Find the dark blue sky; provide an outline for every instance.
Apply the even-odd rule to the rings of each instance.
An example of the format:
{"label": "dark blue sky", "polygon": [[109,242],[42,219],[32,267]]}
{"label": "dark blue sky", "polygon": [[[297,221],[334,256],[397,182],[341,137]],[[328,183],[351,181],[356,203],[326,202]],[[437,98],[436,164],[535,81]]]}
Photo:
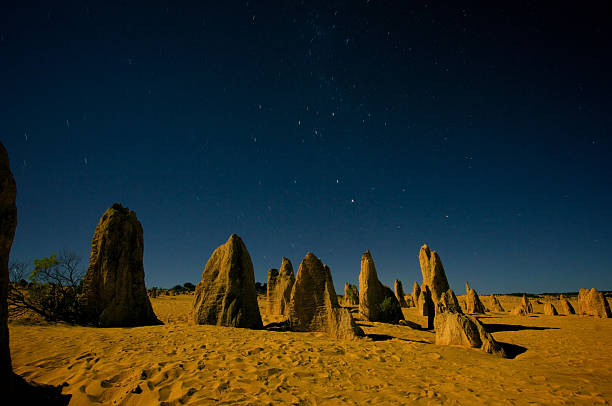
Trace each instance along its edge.
{"label": "dark blue sky", "polygon": [[93,231],[103,211],[117,201],[135,211],[144,228],[146,281],[148,286],[200,281],[202,268],[212,251],[233,233],[241,235],[253,259],[256,279],[264,282],[269,268],[280,266],[282,255],[291,259],[296,270],[306,251],[312,251],[331,267],[338,293],[346,281],[357,283],[361,253],[369,247],[384,283],[400,278],[409,290],[413,280],[421,281],[417,258],[419,247],[425,242],[440,253],[453,289],[462,294],[465,279],[479,292],[564,291],[587,287],[612,290],[612,107],[611,6],[592,1],[578,9],[539,2],[513,2],[500,6],[475,7],[474,3],[387,2],[374,0],[309,2],[207,2],[178,6],[169,1],[127,2],[3,2],[0,11],[0,130],[18,186],[19,222],[11,256],[14,261],[30,261],[68,247],[79,252],[86,267]]}

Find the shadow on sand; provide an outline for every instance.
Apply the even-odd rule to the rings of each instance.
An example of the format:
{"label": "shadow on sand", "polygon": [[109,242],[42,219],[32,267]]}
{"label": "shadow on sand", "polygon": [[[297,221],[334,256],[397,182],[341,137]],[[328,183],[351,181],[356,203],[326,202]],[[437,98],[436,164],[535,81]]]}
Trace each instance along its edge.
{"label": "shadow on sand", "polygon": [[365,334],[366,337],[371,339],[373,341],[385,341],[393,339],[409,342],[428,344],[432,343],[427,341],[421,340],[414,340],[396,337],[385,334]]}
{"label": "shadow on sand", "polygon": [[281,322],[277,322],[266,324],[263,328],[264,330],[275,331],[282,331],[280,332],[287,331],[291,331],[289,325],[288,321],[285,321]]}
{"label": "shadow on sand", "polygon": [[487,324],[483,323],[484,328],[487,332],[492,333],[503,331],[510,331],[533,330],[538,330],[559,329],[556,327],[546,327],[530,326],[507,324]]}
{"label": "shadow on sand", "polygon": [[17,374],[12,374],[12,385],[10,384],[8,396],[5,391],[3,397],[6,401],[8,397],[8,404],[42,405],[51,406],[64,406],[69,404],[72,394],[62,394],[62,385],[56,387],[51,385],[39,384],[31,381],[27,381]]}
{"label": "shadow on sand", "polygon": [[504,350],[506,354],[508,359],[513,359],[517,356],[527,351],[527,348],[518,345],[507,343],[502,342],[498,342],[502,347]]}

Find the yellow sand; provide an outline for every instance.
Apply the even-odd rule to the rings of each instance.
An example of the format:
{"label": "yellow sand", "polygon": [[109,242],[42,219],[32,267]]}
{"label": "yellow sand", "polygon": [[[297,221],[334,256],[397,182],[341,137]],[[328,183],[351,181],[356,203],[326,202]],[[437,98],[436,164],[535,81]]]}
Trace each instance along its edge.
{"label": "yellow sand", "polygon": [[[527,348],[513,359],[497,358],[476,349],[435,346],[433,333],[404,326],[358,321],[370,338],[354,341],[334,341],[323,334],[249,330],[210,326],[193,326],[186,323],[193,296],[165,296],[152,300],[154,311],[166,325],[134,328],[90,328],[64,325],[10,323],[10,340],[14,371],[28,379],[55,385],[65,383],[64,393],[72,394],[71,405],[94,404],[144,405],[167,404],[302,404],[306,405],[369,404],[495,404],[608,404],[612,398],[612,319],[572,316],[555,317],[538,314],[532,317],[511,316],[507,313],[487,314],[481,321],[496,325],[495,339]],[[507,311],[519,302],[520,298],[504,296],[499,299]],[[426,322],[411,309],[403,309],[408,319],[419,324]],[[543,305],[535,305],[535,312],[543,312]],[[137,387],[142,393],[132,393]]]}

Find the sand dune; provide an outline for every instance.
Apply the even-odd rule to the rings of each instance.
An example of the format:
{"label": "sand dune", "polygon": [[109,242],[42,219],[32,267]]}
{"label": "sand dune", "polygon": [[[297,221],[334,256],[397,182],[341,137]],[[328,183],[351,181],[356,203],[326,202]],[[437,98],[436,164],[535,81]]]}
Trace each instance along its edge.
{"label": "sand dune", "polygon": [[[10,322],[11,350],[14,372],[38,382],[65,386],[63,392],[72,394],[71,404],[166,405],[193,404],[278,404],[282,403],[312,405],[363,404],[607,404],[612,396],[612,319],[572,316],[543,316],[543,305],[535,305],[536,314],[531,317],[511,316],[507,313],[490,313],[479,319],[491,329],[496,340],[507,344],[515,359],[501,359],[477,350],[433,345],[433,332],[397,325],[357,321],[369,338],[353,341],[336,341],[320,333],[299,333],[280,331],[261,331],[224,327],[188,325],[187,318],[193,296],[164,296],[152,300],[155,312],[166,325],[129,328],[98,328],[17,322]],[[427,322],[411,309],[404,309],[407,320],[421,325]],[[520,301],[519,297],[499,296],[502,305],[508,310]]]}

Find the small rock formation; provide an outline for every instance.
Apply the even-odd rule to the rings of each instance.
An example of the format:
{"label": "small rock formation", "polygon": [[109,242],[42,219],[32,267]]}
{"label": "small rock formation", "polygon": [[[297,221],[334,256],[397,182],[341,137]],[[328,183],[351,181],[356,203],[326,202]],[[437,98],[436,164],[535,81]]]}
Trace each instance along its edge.
{"label": "small rock formation", "polygon": [[526,316],[533,313],[533,307],[531,303],[527,298],[525,294],[524,294],[521,301],[521,304],[513,309],[511,312],[512,315]]}
{"label": "small rock formation", "polygon": [[195,324],[201,324],[258,329],[263,327],[262,321],[258,305],[253,266],[250,256],[245,245],[239,236],[232,234],[226,243],[215,249],[208,261],[202,274],[202,280],[197,284],[192,308],[191,319]]}
{"label": "small rock formation", "polygon": [[332,337],[340,339],[352,339],[364,335],[363,331],[356,325],[348,309],[340,307],[338,303],[329,267],[325,266],[314,254],[309,252],[301,262],[291,294],[289,305],[289,325],[293,331],[317,331],[326,332]]}
{"label": "small rock formation", "polygon": [[291,262],[283,256],[280,270],[270,269],[268,273],[267,288],[267,307],[266,311],[268,316],[286,316],[288,313],[288,305],[290,298],[291,292],[295,278],[293,268]]}
{"label": "small rock formation", "polygon": [[413,285],[412,295],[413,306],[417,306],[418,299],[421,291],[419,284],[415,281]]}
{"label": "small rock formation", "polygon": [[359,303],[359,292],[357,286],[350,284],[347,282],[344,287],[343,306],[357,306]]}
{"label": "small rock formation", "polygon": [[533,313],[533,307],[531,303],[524,293],[521,302],[521,306],[525,308],[529,314]]}
{"label": "small rock formation", "polygon": [[401,281],[396,279],[394,283],[394,287],[395,295],[400,305],[400,307],[405,307],[405,308],[409,307],[407,303],[406,302],[402,284]]}
{"label": "small rock formation", "polygon": [[544,306],[544,314],[546,315],[550,315],[554,316],[558,315],[558,313],[555,307],[550,303],[546,303]]}
{"label": "small rock formation", "polygon": [[564,295],[560,295],[560,305],[563,310],[563,313],[566,315],[576,314],[576,313],[573,307],[569,301],[562,296]]}
{"label": "small rock formation", "polygon": [[80,298],[85,321],[103,327],[137,326],[161,324],[154,313],[145,288],[143,260],[143,229],[134,212],[116,202],[103,214],[94,232],[88,270],[84,277],[82,294]]}
{"label": "small rock formation", "polygon": [[457,345],[466,347],[479,348],[488,353],[503,357],[507,357],[506,353],[499,343],[497,343],[489,333],[487,333],[482,325],[476,318],[466,315],[458,313],[445,312],[443,313],[438,313],[435,318],[435,344],[440,345]]}
{"label": "small rock formation", "polygon": [[441,295],[449,289],[450,289],[444,269],[440,258],[436,251],[431,251],[429,247],[426,244],[421,247],[419,254],[419,259],[423,280],[421,287],[422,291],[427,285],[431,292],[432,299],[434,303],[437,303]]}
{"label": "small rock formation", "polygon": [[413,307],[415,306],[413,300],[412,301],[412,296],[409,294],[405,294],[404,297],[404,299],[408,307]]}
{"label": "small rock formation", "polygon": [[603,318],[611,318],[612,316],[608,302],[602,293],[593,288],[590,290],[582,288],[579,290],[578,301],[578,315],[588,315]]}
{"label": "small rock formation", "polygon": [[428,316],[431,308],[433,308],[433,302],[431,299],[431,295],[428,288],[426,286],[425,289],[421,290],[417,299],[417,303],[416,305],[418,314],[421,316]]}
{"label": "small rock formation", "polygon": [[452,289],[449,289],[441,295],[439,300],[436,306],[436,314],[444,312],[463,313],[463,312],[460,306],[457,298]]}
{"label": "small rock formation", "polygon": [[473,314],[485,314],[485,308],[480,300],[478,295],[475,290],[470,288],[468,282],[466,282],[466,313]]}
{"label": "small rock formation", "polygon": [[522,316],[528,316],[528,314],[529,314],[525,308],[521,306],[517,306],[511,310],[511,315]]}
{"label": "small rock formation", "polygon": [[382,284],[378,279],[375,265],[369,250],[366,250],[361,259],[361,269],[359,277],[359,311],[363,315],[370,321],[395,322],[404,319],[400,305],[395,295],[390,288]]}
{"label": "small rock formation", "polygon": [[490,297],[490,306],[489,306],[492,312],[505,312],[505,311],[498,299],[494,296],[496,295],[491,294]]}
{"label": "small rock formation", "polygon": [[0,381],[5,385],[12,381],[12,368],[9,345],[8,314],[8,305],[7,300],[8,294],[9,272],[9,257],[17,224],[16,191],[16,184],[10,169],[8,154],[1,142],[0,144]]}

